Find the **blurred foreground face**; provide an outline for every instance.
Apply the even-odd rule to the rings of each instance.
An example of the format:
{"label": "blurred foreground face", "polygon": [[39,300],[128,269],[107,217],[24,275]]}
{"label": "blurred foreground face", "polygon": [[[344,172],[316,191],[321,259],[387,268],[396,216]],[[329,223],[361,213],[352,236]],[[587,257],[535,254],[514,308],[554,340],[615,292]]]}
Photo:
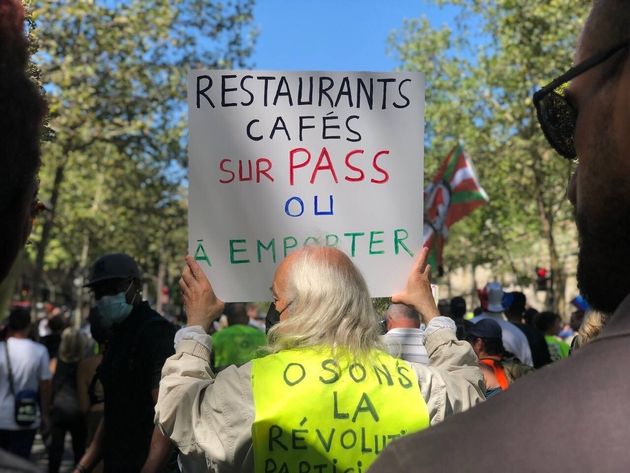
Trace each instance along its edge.
{"label": "blurred foreground face", "polygon": [[[596,309],[606,312],[613,312],[630,290],[630,188],[628,181],[630,170],[630,48],[626,47],[601,64],[575,78],[569,85],[569,96],[578,113],[575,135],[575,142],[579,163],[569,186],[569,198],[574,206],[580,241],[578,272],[578,283],[581,292]],[[599,15],[595,10],[587,22],[576,53],[575,64],[613,46],[610,38],[604,38],[611,27],[605,18],[612,15]],[[611,2],[601,2],[594,9],[611,8]]]}
{"label": "blurred foreground face", "polygon": [[36,210],[35,197],[37,190],[36,174],[40,164],[39,153],[39,144],[41,123],[45,110],[45,106],[38,90],[30,80],[25,70],[27,59],[26,42],[23,31],[24,16],[21,2],[14,0],[0,0],[0,223],[2,230],[0,234],[0,281],[6,277],[19,251],[24,245],[30,233],[32,219]]}

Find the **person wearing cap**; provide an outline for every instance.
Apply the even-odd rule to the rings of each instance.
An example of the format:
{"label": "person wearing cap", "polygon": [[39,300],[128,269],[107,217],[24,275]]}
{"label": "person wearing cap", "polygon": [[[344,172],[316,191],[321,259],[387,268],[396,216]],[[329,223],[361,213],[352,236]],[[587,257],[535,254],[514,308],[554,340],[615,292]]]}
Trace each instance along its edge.
{"label": "person wearing cap", "polygon": [[496,321],[502,329],[502,336],[503,344],[506,350],[514,355],[523,363],[533,367],[532,353],[527,338],[523,332],[513,324],[506,319],[503,313],[505,309],[502,302],[503,302],[504,293],[501,285],[497,282],[492,282],[487,284],[484,289],[487,299],[487,305],[485,311],[472,319],[473,324],[485,319],[491,319]]}
{"label": "person wearing cap", "polygon": [[102,457],[105,472],[136,472],[163,471],[164,466],[173,458],[173,450],[169,442],[153,424],[154,406],[157,399],[161,369],[166,359],[174,353],[173,344],[175,329],[168,321],[150,307],[148,302],[142,300],[140,272],[136,263],[130,256],[121,253],[104,255],[92,265],[87,286],[92,292],[103,323],[110,331],[108,346],[98,371],[99,378],[103,386],[105,403],[104,416],[96,432],[92,443],[74,470],[79,473],[91,470]]}
{"label": "person wearing cap", "polygon": [[496,321],[491,319],[482,319],[470,328],[466,337],[479,359],[486,384],[486,398],[490,398],[500,392],[508,389],[509,385],[516,379],[532,371],[530,367],[510,358],[503,345],[502,338],[502,329]]}

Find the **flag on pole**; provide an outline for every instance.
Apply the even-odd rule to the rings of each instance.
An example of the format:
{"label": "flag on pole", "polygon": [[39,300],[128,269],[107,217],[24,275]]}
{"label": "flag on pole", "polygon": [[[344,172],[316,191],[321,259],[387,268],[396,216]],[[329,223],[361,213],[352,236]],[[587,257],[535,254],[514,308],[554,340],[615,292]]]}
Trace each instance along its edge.
{"label": "flag on pole", "polygon": [[424,191],[424,216],[423,245],[430,247],[429,263],[442,274],[442,259],[443,249],[450,227],[477,208],[488,201],[488,196],[480,185],[471,160],[464,152],[462,146],[457,144],[442,163],[432,181]]}

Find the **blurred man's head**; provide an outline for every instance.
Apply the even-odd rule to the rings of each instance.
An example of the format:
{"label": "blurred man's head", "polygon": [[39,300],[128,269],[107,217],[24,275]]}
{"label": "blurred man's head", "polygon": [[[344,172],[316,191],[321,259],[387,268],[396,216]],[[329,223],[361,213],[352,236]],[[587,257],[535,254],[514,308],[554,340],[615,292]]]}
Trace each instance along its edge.
{"label": "blurred man's head", "polygon": [[254,303],[250,302],[246,304],[246,308],[247,316],[252,320],[256,320],[261,319],[261,315],[265,315],[260,313],[258,306],[256,303]]}
{"label": "blurred man's head", "polygon": [[465,298],[457,296],[451,300],[450,307],[451,317],[456,320],[461,319],[465,316],[467,309]]}
{"label": "blurred man's head", "polygon": [[490,356],[504,356],[505,350],[502,340],[502,330],[500,326],[495,320],[489,319],[482,319],[469,328],[467,332],[466,339],[471,345],[473,349],[479,358],[484,358]]}
{"label": "blurred man's head", "polygon": [[118,253],[105,255],[97,260],[91,268],[89,277],[86,286],[92,291],[99,314],[103,317],[103,322],[107,327],[122,323],[130,314],[135,306],[142,302],[140,272],[135,260],[126,254]]}
{"label": "blurred man's head", "polygon": [[526,303],[526,297],[522,292],[518,291],[514,291],[509,294],[510,304],[505,310],[505,314],[510,321],[517,322],[521,322],[524,314]]}
{"label": "blurred man's head", "polygon": [[249,325],[249,317],[247,313],[246,304],[244,303],[227,303],[224,309],[224,313],[227,317],[229,326],[238,325]]}
{"label": "blurred man's head", "polygon": [[386,318],[387,328],[388,331],[395,328],[419,328],[421,324],[420,316],[417,311],[403,304],[390,304],[385,314]]}
{"label": "blurred man's head", "polygon": [[8,321],[7,326],[10,333],[24,333],[28,332],[30,325],[31,321],[30,314],[29,310],[22,308],[16,308],[11,310]]}
{"label": "blurred man's head", "polygon": [[279,264],[274,277],[272,289],[275,306],[280,315],[280,322],[270,330],[268,335],[273,350],[320,345],[344,348],[355,354],[366,354],[378,344],[379,329],[377,317],[364,279],[349,257],[339,250],[327,247],[308,246],[292,253]]}
{"label": "blurred man's head", "polygon": [[450,303],[448,299],[439,299],[439,300],[437,305],[438,311],[441,316],[450,317]]}
{"label": "blurred man's head", "polygon": [[91,290],[97,303],[103,296],[113,296],[117,294],[124,293],[127,304],[137,304],[141,299],[138,295],[141,288],[140,277],[140,271],[134,259],[128,255],[121,253],[103,255],[92,265],[86,286]]}
{"label": "blurred man's head", "polygon": [[26,72],[27,51],[23,28],[23,8],[18,0],[0,0],[0,221],[3,229],[0,233],[0,281],[6,277],[19,251],[24,245],[30,233],[32,221],[37,206],[35,198],[38,190],[37,173],[40,163],[39,145],[41,124],[45,111],[45,105],[37,88],[30,80]]}
{"label": "blurred man's head", "polygon": [[535,327],[535,322],[534,324],[535,319],[539,312],[534,308],[529,307],[525,310],[523,314],[523,319],[524,323],[533,327]]}
{"label": "blurred man's head", "polygon": [[546,335],[557,335],[560,331],[562,327],[562,322],[561,318],[558,314],[548,311],[539,313],[535,318],[534,321],[536,328]]}
{"label": "blurred man's head", "polygon": [[570,81],[568,95],[577,115],[575,123],[575,148],[579,162],[569,187],[569,198],[574,206],[580,241],[578,272],[578,285],[581,292],[595,309],[612,313],[630,291],[630,229],[630,187],[628,183],[630,168],[630,3],[626,0],[596,0],[581,36],[575,56],[575,64],[579,64],[599,53],[613,50],[615,45],[626,44],[593,67]]}
{"label": "blurred man's head", "polygon": [[65,321],[63,316],[61,315],[55,315],[48,320],[48,327],[54,335],[55,334],[59,334],[64,330],[65,326]]}

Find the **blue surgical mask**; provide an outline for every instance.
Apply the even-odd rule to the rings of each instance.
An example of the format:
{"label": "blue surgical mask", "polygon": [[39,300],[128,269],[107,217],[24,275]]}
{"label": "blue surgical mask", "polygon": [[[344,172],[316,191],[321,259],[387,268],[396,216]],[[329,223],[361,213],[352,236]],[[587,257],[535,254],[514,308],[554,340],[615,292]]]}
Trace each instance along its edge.
{"label": "blue surgical mask", "polygon": [[101,297],[96,303],[98,310],[103,318],[104,323],[106,326],[110,326],[114,324],[118,324],[124,321],[133,309],[132,305],[127,303],[126,298],[126,292],[121,292],[114,295],[109,295]]}

